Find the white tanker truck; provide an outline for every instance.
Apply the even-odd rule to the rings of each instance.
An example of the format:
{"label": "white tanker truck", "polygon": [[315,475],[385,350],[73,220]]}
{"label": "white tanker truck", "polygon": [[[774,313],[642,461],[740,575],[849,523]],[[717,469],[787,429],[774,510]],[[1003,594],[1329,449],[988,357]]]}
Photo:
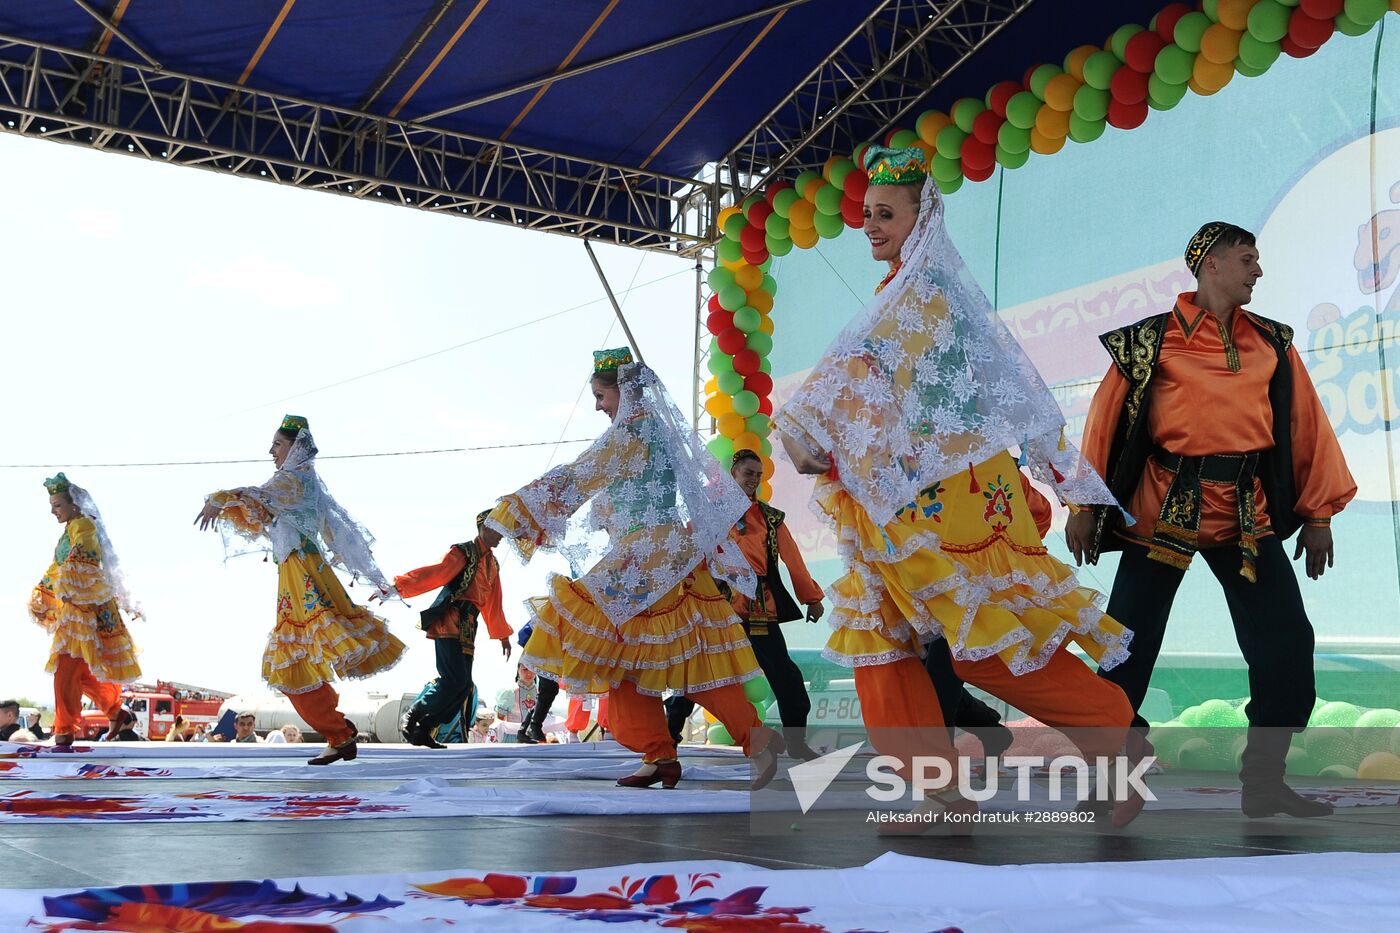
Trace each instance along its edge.
{"label": "white tanker truck", "polygon": [[[413,703],[417,694],[407,694],[397,697],[381,692],[341,693],[339,708],[356,726],[362,739],[379,743],[399,743],[403,741],[399,727],[401,717]],[[220,709],[220,717],[228,710],[254,713],[256,732],[262,736],[287,724],[297,725],[308,742],[324,740],[296,712],[287,698],[283,694],[270,692],[261,694],[239,695],[228,698]]]}

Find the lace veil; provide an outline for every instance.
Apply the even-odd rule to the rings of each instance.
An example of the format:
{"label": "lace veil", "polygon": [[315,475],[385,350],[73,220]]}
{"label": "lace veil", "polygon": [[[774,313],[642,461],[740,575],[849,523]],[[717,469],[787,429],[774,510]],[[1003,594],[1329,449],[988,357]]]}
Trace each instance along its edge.
{"label": "lace veil", "polygon": [[119,557],[111,541],[99,509],[91,495],[85,488],[69,483],[68,492],[74,504],[84,516],[90,519],[95,526],[101,553],[101,569],[121,610],[134,618],[143,617],[143,608],[131,592],[124,574]]}
{"label": "lace veil", "polygon": [[657,375],[643,363],[629,363],[618,368],[619,410],[613,424],[575,461],[555,468],[515,493],[542,535],[519,551],[526,560],[536,546],[555,551],[567,560],[573,574],[612,621],[620,624],[649,608],[704,560],[712,573],[742,592],[753,594],[756,581],[750,566],[727,536],[751,505],[747,496],[686,424]]}
{"label": "lace veil", "polygon": [[917,221],[901,250],[901,267],[887,287],[844,329],[794,395],[775,416],[776,427],[814,453],[831,453],[843,485],[876,523],[885,524],[925,488],[1009,448],[1021,447],[1023,463],[1034,478],[1054,487],[1064,502],[1118,505],[1101,478],[1063,436],[1064,416],[1041,376],[994,310],[964,263],[945,226],[942,201],[931,178],[923,184]]}

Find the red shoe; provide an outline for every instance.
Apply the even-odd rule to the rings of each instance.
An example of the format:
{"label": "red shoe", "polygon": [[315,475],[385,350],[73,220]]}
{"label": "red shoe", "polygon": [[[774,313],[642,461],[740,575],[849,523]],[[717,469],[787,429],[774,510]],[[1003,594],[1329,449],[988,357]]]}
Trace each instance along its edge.
{"label": "red shoe", "polygon": [[650,763],[653,769],[649,774],[638,773],[617,779],[616,786],[634,788],[647,788],[659,783],[666,789],[673,789],[679,781],[682,775],[682,768],[677,758]]}
{"label": "red shoe", "polygon": [[779,757],[786,749],[786,743],[780,734],[766,727],[760,726],[752,730],[750,744],[750,756],[756,772],[751,780],[751,790],[758,790],[768,785],[776,774]]}

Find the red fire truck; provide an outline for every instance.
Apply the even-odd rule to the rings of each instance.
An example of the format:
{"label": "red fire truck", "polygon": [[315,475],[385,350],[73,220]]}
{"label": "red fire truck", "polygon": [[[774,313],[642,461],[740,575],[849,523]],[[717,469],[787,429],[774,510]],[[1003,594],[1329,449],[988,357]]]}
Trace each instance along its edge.
{"label": "red fire truck", "polygon": [[[233,694],[176,682],[158,681],[155,685],[141,684],[124,685],[121,702],[136,716],[135,731],[147,740],[163,740],[173,727],[177,715],[189,722],[211,726],[216,723],[222,703]],[[81,739],[92,740],[108,728],[109,724],[104,712],[93,709],[85,709],[82,714]]]}

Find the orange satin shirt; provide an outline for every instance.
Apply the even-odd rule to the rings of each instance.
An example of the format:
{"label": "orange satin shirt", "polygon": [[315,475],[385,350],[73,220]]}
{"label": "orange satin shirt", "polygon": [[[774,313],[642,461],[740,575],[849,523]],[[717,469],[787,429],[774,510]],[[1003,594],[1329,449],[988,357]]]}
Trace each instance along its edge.
{"label": "orange satin shirt", "polygon": [[[780,560],[788,569],[797,602],[805,606],[820,602],[824,597],[824,591],[811,577],[793,538],[784,523],[777,530],[777,541]],[[739,545],[740,550],[758,575],[763,576],[768,570],[767,525],[766,520],[758,504],[754,502],[743,518],[744,532],[740,532],[737,525],[730,533],[730,537]],[[736,592],[732,597],[732,603],[737,614],[747,619],[751,608],[749,598]],[[772,593],[765,595],[767,611],[775,611]]]}
{"label": "orange satin shirt", "polygon": [[[1183,456],[1249,453],[1273,448],[1273,413],[1268,397],[1268,386],[1279,361],[1274,345],[1247,319],[1249,311],[1237,308],[1229,330],[1211,313],[1194,305],[1195,293],[1181,294],[1166,327],[1149,393],[1148,431],[1155,446]],[[1291,506],[1303,519],[1324,524],[1354,497],[1357,488],[1309,375],[1295,347],[1288,350],[1293,382],[1291,425],[1293,468],[1298,500]],[[1091,403],[1081,449],[1088,462],[1105,477],[1110,447],[1130,386],[1116,366],[1111,366]],[[1198,547],[1215,547],[1239,541],[1236,489],[1232,484],[1202,483]],[[1131,500],[1125,506],[1137,522],[1121,534],[1143,542],[1151,539],[1173,474],[1151,459]],[[1271,534],[1262,484],[1255,478],[1256,535]]]}
{"label": "orange satin shirt", "polygon": [[[513,632],[504,615],[502,589],[499,576],[499,568],[493,553],[478,541],[477,546],[483,555],[474,578],[465,595],[466,599],[477,606],[491,639],[496,640],[509,637]],[[454,545],[440,563],[416,569],[394,579],[396,589],[403,598],[410,598],[448,585],[466,566],[465,555]],[[425,632],[429,638],[457,638],[458,609],[453,605]]]}

